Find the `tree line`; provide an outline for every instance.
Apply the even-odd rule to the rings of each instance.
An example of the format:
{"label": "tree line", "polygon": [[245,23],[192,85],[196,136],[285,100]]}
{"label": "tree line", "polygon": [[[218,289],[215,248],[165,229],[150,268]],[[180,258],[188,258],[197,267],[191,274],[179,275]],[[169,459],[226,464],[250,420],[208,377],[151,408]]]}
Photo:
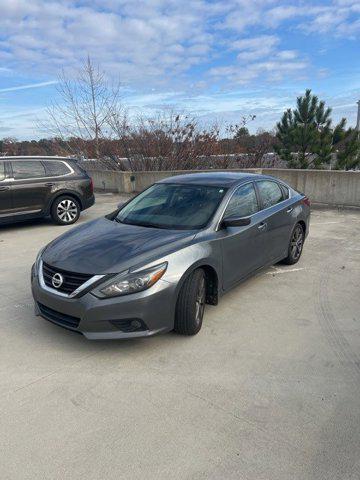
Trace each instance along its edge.
{"label": "tree line", "polygon": [[96,159],[107,168],[115,169],[146,170],[208,168],[234,168],[283,166],[293,168],[314,168],[355,169],[360,167],[360,147],[359,132],[346,126],[346,118],[334,125],[331,117],[332,109],[309,90],[297,98],[295,108],[286,110],[273,131],[258,130],[256,134],[250,134],[248,128],[255,116],[242,116],[238,124],[224,125],[214,124],[204,127],[195,116],[172,110],[164,110],[151,117],[138,115],[135,119],[124,106],[120,96],[120,84],[110,84],[105,75],[88,57],[76,76],[69,78],[63,71],[57,85],[59,100],[48,105],[45,120],[39,123],[39,129],[46,132],[46,138],[39,140],[21,141],[11,138],[0,139],[0,155],[60,155]]}

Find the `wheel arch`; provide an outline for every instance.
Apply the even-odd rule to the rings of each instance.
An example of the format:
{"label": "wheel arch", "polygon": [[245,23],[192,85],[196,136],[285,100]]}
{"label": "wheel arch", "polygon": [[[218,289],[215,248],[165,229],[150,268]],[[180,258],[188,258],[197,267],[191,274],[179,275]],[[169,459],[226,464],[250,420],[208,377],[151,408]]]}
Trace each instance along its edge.
{"label": "wheel arch", "polygon": [[218,301],[219,293],[219,275],[218,268],[211,262],[204,260],[199,260],[199,261],[190,266],[184,273],[178,283],[176,291],[176,299],[177,299],[183,284],[188,277],[196,270],[200,268],[204,270],[205,274],[206,282],[206,304],[217,305]]}
{"label": "wheel arch", "polygon": [[83,204],[80,196],[76,192],[63,190],[64,191],[59,191],[54,194],[49,202],[49,204],[47,209],[47,213],[50,213],[53,205],[55,201],[59,198],[63,196],[68,196],[74,199],[79,203],[81,212],[83,209]]}
{"label": "wheel arch", "polygon": [[304,233],[305,237],[307,233],[307,229],[306,222],[304,220],[298,220],[297,224],[300,224],[302,226]]}

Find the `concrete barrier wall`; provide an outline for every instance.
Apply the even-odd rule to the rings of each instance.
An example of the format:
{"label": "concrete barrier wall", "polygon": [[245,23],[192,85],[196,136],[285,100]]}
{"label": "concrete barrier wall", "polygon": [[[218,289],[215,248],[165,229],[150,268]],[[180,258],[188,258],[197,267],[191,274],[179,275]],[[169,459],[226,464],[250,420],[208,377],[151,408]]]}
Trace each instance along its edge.
{"label": "concrete barrier wall", "polygon": [[[225,170],[228,171],[240,171],[252,173],[261,173],[273,176],[283,180],[297,190],[306,194],[313,203],[323,204],[333,206],[353,206],[360,207],[360,172],[331,171],[319,170],[265,169],[247,169],[245,170]],[[197,171],[160,171],[132,172],[88,170],[93,179],[96,190],[123,193],[129,193],[140,192],[152,184],[164,178],[186,173],[197,173]],[[216,170],[209,170],[213,172]]]}
{"label": "concrete barrier wall", "polygon": [[262,173],[280,178],[297,190],[306,194],[310,199],[314,203],[324,204],[334,206],[355,206],[360,207],[360,172],[331,171],[315,170],[263,169]]}

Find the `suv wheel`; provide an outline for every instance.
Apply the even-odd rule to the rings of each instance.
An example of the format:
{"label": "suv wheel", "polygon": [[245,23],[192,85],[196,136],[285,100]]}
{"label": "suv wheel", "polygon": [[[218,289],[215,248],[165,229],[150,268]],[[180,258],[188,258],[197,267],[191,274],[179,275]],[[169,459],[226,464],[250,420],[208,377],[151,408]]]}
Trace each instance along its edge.
{"label": "suv wheel", "polygon": [[302,251],[305,237],[304,232],[303,226],[299,223],[295,225],[295,226],[292,232],[289,244],[288,251],[288,255],[283,261],[283,263],[290,265],[297,263],[300,258]]}
{"label": "suv wheel", "polygon": [[202,269],[197,269],[186,279],[180,291],[177,303],[175,315],[175,323],[174,330],[180,334],[189,335],[195,335],[200,331],[202,324],[206,300],[206,287],[205,274]]}
{"label": "suv wheel", "polygon": [[64,195],[56,199],[53,204],[51,208],[51,215],[53,220],[58,224],[63,225],[67,225],[75,223],[78,219],[80,215],[80,206],[78,201],[74,197]]}

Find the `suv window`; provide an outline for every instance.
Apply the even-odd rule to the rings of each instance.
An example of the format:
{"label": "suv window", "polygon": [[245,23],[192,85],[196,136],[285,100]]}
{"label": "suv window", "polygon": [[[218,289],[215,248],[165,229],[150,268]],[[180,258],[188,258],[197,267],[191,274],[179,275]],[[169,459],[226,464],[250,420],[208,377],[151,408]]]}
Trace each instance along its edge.
{"label": "suv window", "polygon": [[44,167],[40,161],[13,161],[12,164],[13,174],[15,180],[37,178],[46,176]]}
{"label": "suv window", "polygon": [[289,198],[289,190],[286,186],[281,184],[281,186],[280,184],[283,194],[283,198],[284,200]]}
{"label": "suv window", "polygon": [[255,189],[253,183],[249,183],[237,189],[231,198],[229,203],[225,211],[224,217],[236,216],[239,217],[245,217],[256,213],[259,209]]}
{"label": "suv window", "polygon": [[263,180],[258,182],[257,183],[262,200],[263,208],[267,208],[272,206],[282,201],[284,198],[283,192],[279,185],[276,182],[272,181]]}
{"label": "suv window", "polygon": [[61,161],[57,161],[51,160],[53,161],[46,161],[46,160],[42,162],[44,164],[47,176],[59,176],[66,175],[70,173],[70,171],[66,164]]}
{"label": "suv window", "polygon": [[5,163],[4,161],[0,161],[0,181],[3,181],[5,178]]}

